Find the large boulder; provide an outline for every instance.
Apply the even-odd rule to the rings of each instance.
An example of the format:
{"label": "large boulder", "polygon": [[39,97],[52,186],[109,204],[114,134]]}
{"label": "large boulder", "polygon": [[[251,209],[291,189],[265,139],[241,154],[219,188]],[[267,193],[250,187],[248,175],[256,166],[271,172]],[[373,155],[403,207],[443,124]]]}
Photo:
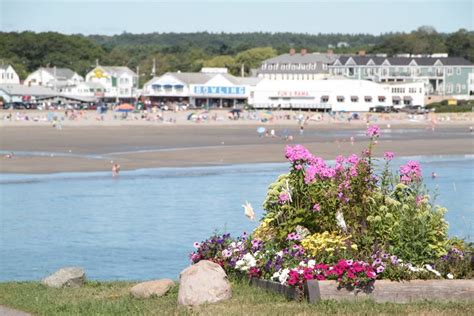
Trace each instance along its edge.
{"label": "large boulder", "polygon": [[156,280],[139,283],[132,287],[130,291],[133,296],[137,298],[148,298],[154,296],[160,297],[167,293],[175,284],[172,280],[168,279],[163,279],[159,280]]}
{"label": "large boulder", "polygon": [[85,281],[85,272],[82,268],[78,267],[66,267],[60,269],[51,275],[43,279],[42,282],[44,285],[55,288],[68,287],[82,287]]}
{"label": "large boulder", "polygon": [[180,281],[178,297],[178,304],[188,306],[192,306],[207,303],[214,303],[222,300],[226,300],[232,298],[231,288],[224,270],[217,264],[207,260],[203,260],[187,268],[180,273]]}

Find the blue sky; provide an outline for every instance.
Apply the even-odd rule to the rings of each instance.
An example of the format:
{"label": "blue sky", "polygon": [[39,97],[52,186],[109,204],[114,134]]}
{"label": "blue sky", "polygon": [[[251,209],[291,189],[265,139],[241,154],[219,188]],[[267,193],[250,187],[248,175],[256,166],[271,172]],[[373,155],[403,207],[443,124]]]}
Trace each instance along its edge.
{"label": "blue sky", "polygon": [[423,25],[432,25],[440,32],[452,32],[462,28],[473,30],[474,12],[474,0],[356,0],[310,1],[230,0],[187,1],[177,0],[171,1],[149,0],[81,0],[0,0],[0,31],[20,31],[29,30],[38,32],[55,31],[67,34],[79,33],[86,34],[119,34],[125,31],[131,33],[170,32],[193,32],[197,31],[220,32],[250,32],[255,31],[274,32],[329,33],[365,33],[378,34],[393,31],[409,32]]}

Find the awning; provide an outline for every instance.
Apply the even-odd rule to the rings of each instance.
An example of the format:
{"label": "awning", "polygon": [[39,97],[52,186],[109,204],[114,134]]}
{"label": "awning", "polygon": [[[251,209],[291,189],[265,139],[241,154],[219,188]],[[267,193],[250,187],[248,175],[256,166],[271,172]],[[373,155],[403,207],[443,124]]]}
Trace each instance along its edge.
{"label": "awning", "polygon": [[365,96],[364,99],[366,100],[370,100],[371,102],[372,98],[371,96]]}
{"label": "awning", "polygon": [[398,96],[394,96],[391,98],[395,101],[399,101],[402,99]]}
{"label": "awning", "polygon": [[169,84],[165,84],[162,86],[166,89],[170,89],[174,86],[170,84]]}
{"label": "awning", "polygon": [[413,100],[411,96],[404,96],[404,98],[403,99],[407,101],[412,101]]}
{"label": "awning", "polygon": [[328,95],[324,95],[320,98],[325,99],[329,99],[329,96]]}
{"label": "awning", "polygon": [[345,99],[344,96],[337,96],[337,99],[341,99],[344,100]]}
{"label": "awning", "polygon": [[152,84],[152,87],[155,88],[160,88],[163,86],[160,84]]}
{"label": "awning", "polygon": [[351,96],[351,100],[358,100],[359,99],[358,96]]}
{"label": "awning", "polygon": [[178,84],[173,86],[175,87],[173,88],[177,89],[180,89],[184,88],[184,85]]}
{"label": "awning", "polygon": [[385,99],[385,96],[378,96],[379,99]]}

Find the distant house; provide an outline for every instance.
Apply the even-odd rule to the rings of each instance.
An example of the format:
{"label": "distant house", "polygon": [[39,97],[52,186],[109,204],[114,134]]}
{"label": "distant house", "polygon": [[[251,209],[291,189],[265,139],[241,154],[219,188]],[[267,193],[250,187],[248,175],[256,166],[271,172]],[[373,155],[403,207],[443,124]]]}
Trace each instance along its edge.
{"label": "distant house", "polygon": [[0,84],[19,84],[20,82],[19,76],[11,65],[0,65]]}
{"label": "distant house", "polygon": [[104,89],[102,99],[107,102],[113,102],[118,99],[122,101],[130,101],[137,97],[137,89],[138,75],[127,67],[117,66],[97,66],[86,75],[86,82],[91,83],[98,83],[102,85]]}
{"label": "distant house", "polygon": [[49,87],[56,89],[60,89],[64,87],[77,85],[79,83],[84,81],[84,78],[75,72],[70,69],[66,68],[59,68],[55,67],[49,68],[42,67],[30,74],[24,81],[24,85],[33,86],[37,85]]}
{"label": "distant house", "polygon": [[382,83],[387,82],[409,82],[420,81],[425,83],[425,90],[426,94],[430,95],[453,96],[464,97],[472,94],[471,80],[474,79],[474,65],[466,59],[459,57],[446,57],[446,53],[441,57],[437,54],[425,57],[415,57],[408,54],[401,54],[394,57],[386,57],[360,54],[354,55],[339,56],[329,68],[329,72],[334,75],[341,75],[353,79],[358,79],[369,80]]}
{"label": "distant house", "polygon": [[346,42],[338,42],[336,46],[338,47],[336,48],[341,48],[350,47],[350,44]]}

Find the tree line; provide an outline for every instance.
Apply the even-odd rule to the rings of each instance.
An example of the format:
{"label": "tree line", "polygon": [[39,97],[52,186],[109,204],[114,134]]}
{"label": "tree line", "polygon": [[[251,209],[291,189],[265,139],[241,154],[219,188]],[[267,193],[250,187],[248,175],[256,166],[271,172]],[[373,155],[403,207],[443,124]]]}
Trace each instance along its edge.
{"label": "tree line", "polygon": [[[166,33],[132,34],[125,32],[119,35],[108,36],[102,35],[68,35],[52,32],[37,33],[31,32],[0,32],[0,63],[11,63],[22,79],[39,67],[53,66],[70,68],[83,76],[94,67],[97,59],[103,65],[114,65],[127,66],[133,70],[139,67],[141,75],[139,80],[142,84],[151,78],[153,61],[156,61],[156,75],[174,71],[191,72],[198,71],[203,67],[228,67],[233,75],[240,75],[242,64],[247,75],[252,68],[257,68],[263,60],[288,52],[291,47],[298,51],[304,47],[310,52],[326,52],[329,46],[337,54],[353,54],[363,49],[368,53],[386,53],[390,55],[401,53],[422,54],[447,53],[451,56],[463,57],[474,63],[474,32],[462,29],[452,33],[438,33],[433,27],[423,26],[410,33],[387,33],[379,35],[363,34],[317,34],[252,32],[254,33]],[[338,47],[337,43],[347,43],[347,46]]]}

